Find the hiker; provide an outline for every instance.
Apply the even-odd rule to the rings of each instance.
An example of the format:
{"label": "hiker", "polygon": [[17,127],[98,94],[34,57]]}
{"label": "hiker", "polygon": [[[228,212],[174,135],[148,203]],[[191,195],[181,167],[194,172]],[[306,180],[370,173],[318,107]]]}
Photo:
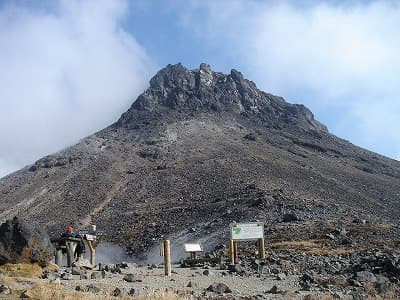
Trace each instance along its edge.
{"label": "hiker", "polygon": [[74,230],[73,226],[71,225],[70,225],[66,228],[66,233],[65,231],[62,235],[62,237],[75,237]]}

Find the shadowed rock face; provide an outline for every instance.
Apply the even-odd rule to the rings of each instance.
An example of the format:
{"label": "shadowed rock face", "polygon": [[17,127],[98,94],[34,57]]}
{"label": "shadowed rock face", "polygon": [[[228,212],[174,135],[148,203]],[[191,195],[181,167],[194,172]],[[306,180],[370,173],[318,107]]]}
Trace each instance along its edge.
{"label": "shadowed rock face", "polygon": [[329,133],[324,125],[315,120],[311,112],[305,106],[289,104],[283,99],[258,90],[253,83],[234,70],[229,74],[213,72],[208,65],[202,64],[199,70],[188,70],[179,64],[166,66],[150,80],[150,86],[114,124],[84,139],[74,146],[43,158],[33,164],[3,179],[0,185],[0,221],[20,214],[32,224],[45,227],[52,234],[60,233],[65,226],[72,223],[78,228],[94,223],[105,232],[108,239],[128,247],[134,253],[143,253],[164,237],[170,236],[178,243],[191,239],[204,238],[207,243],[227,239],[228,224],[233,221],[264,221],[269,226],[280,221],[285,214],[294,214],[300,222],[351,222],[357,218],[373,222],[398,222],[400,214],[399,196],[400,184],[400,166],[398,162],[360,148]]}
{"label": "shadowed rock face", "polygon": [[33,228],[23,221],[16,217],[11,220],[8,220],[0,226],[0,265],[7,263],[37,262],[42,266],[46,266],[54,255],[54,249],[46,232],[37,228]]}

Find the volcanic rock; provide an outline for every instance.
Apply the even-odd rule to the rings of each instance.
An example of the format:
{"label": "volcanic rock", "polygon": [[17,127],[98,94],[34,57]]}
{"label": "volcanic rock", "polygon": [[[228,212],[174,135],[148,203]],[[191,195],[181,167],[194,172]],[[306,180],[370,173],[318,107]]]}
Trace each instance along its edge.
{"label": "volcanic rock", "polygon": [[208,291],[215,292],[220,294],[225,293],[229,293],[233,292],[231,290],[226,284],[222,283],[215,283],[211,285],[207,288]]}
{"label": "volcanic rock", "polygon": [[38,263],[42,266],[46,266],[54,255],[54,249],[47,234],[44,230],[37,228],[33,228],[15,216],[12,220],[8,220],[0,226],[0,265],[7,263],[11,263],[34,262]]}

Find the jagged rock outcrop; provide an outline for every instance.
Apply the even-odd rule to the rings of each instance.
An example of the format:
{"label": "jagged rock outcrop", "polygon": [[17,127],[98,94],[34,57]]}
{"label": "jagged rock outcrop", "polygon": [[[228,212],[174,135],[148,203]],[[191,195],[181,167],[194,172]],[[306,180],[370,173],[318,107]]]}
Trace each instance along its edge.
{"label": "jagged rock outcrop", "polygon": [[133,111],[159,111],[166,108],[194,113],[200,111],[233,112],[247,117],[256,119],[264,124],[277,128],[296,126],[306,130],[327,131],[327,127],[315,120],[313,115],[305,106],[296,104],[289,104],[282,98],[260,91],[253,82],[245,79],[241,73],[233,69],[229,75],[212,71],[209,65],[203,63],[198,70],[188,70],[180,64],[168,66],[157,73],[150,81],[150,87],[134,103],[129,111],[122,115],[119,123],[128,127]]}
{"label": "jagged rock outcrop", "polygon": [[46,266],[54,255],[54,249],[50,241],[48,234],[42,229],[34,228],[15,216],[12,220],[8,220],[0,226],[0,265],[7,263],[21,263],[26,262],[31,263],[38,263],[42,266]]}

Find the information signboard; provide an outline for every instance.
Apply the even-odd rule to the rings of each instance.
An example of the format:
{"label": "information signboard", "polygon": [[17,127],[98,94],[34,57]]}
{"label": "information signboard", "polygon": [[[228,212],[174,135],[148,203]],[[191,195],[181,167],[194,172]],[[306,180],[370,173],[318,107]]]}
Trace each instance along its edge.
{"label": "information signboard", "polygon": [[234,223],[230,224],[231,239],[234,240],[256,240],[264,238],[264,224],[259,222],[255,223]]}
{"label": "information signboard", "polygon": [[192,243],[188,243],[184,244],[184,251],[188,253],[191,252],[201,252],[203,251],[201,246],[200,244]]}

